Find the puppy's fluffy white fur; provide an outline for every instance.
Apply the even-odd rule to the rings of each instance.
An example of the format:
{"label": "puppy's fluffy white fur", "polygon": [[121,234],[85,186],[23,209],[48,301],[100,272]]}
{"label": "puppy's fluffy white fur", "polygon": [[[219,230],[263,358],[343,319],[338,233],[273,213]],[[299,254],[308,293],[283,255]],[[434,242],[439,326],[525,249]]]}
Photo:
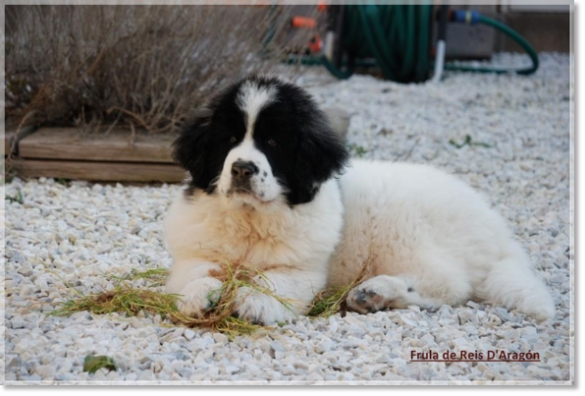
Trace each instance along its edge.
{"label": "puppy's fluffy white fur", "polygon": [[[305,311],[317,293],[326,287],[347,285],[358,276],[365,261],[370,263],[366,280],[350,292],[347,301],[349,308],[361,312],[404,307],[413,304],[432,309],[444,304],[459,305],[475,298],[514,309],[541,320],[554,316],[554,305],[546,287],[535,273],[526,254],[513,237],[504,221],[479,194],[453,176],[428,166],[402,163],[353,161],[338,179],[332,177],[322,183],[314,196],[303,203],[291,205],[284,196],[289,187],[280,185],[265,154],[252,139],[258,139],[253,125],[248,124],[241,134],[240,140],[226,156],[213,193],[199,188],[188,194],[181,193],[173,203],[164,224],[167,241],[175,261],[167,285],[167,292],[183,295],[178,305],[182,313],[200,317],[213,302],[214,294],[221,286],[221,281],[215,278],[212,270],[221,271],[221,264],[234,263],[250,266],[264,272],[268,280],[255,279],[278,295],[293,302],[293,310],[288,309],[269,295],[242,289],[237,314],[244,319],[268,324],[291,319]],[[254,119],[262,111],[263,103],[281,102],[285,99],[275,97],[279,87],[254,91],[254,84],[244,84],[236,102],[245,111],[254,110]],[[230,172],[236,160],[254,162],[257,171],[242,194],[234,190]]]}
{"label": "puppy's fluffy white fur", "polygon": [[369,278],[350,293],[347,305],[358,311],[398,308],[413,304],[434,308],[443,304],[458,305],[475,298],[514,309],[541,320],[554,316],[554,307],[545,285],[535,274],[526,253],[514,239],[504,221],[479,194],[454,177],[428,166],[400,163],[354,161],[340,179],[341,190],[334,179],[325,183],[313,201],[291,209],[283,202],[263,212],[245,204],[236,210],[227,201],[199,192],[190,199],[181,194],[175,201],[165,221],[166,236],[175,261],[166,291],[184,295],[180,310],[191,315],[199,315],[210,306],[209,294],[222,284],[208,274],[210,269],[220,270],[219,263],[246,261],[267,274],[271,282],[270,287],[279,295],[297,302],[296,311],[292,312],[268,296],[245,292],[240,310],[246,319],[270,323],[290,319],[307,308],[315,295],[326,286],[348,285],[359,273],[364,262],[370,257],[371,267]]}

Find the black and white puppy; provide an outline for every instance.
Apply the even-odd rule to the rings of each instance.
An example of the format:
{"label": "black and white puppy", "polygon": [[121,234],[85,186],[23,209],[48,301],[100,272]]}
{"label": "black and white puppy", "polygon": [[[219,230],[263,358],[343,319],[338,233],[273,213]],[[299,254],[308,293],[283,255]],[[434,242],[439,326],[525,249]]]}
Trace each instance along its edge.
{"label": "black and white puppy", "polygon": [[428,166],[400,163],[355,161],[347,166],[348,156],[343,143],[308,94],[298,87],[275,78],[253,77],[243,80],[222,91],[205,105],[186,126],[174,144],[174,157],[190,174],[188,186],[175,200],[165,221],[165,235],[174,260],[166,291],[182,295],[178,309],[189,316],[200,317],[213,303],[212,298],[223,283],[214,274],[221,273],[226,262],[261,270],[267,278],[255,280],[292,303],[292,310],[269,295],[242,288],[236,314],[247,320],[269,324],[290,319],[304,312],[316,294],[327,286],[342,286],[356,279],[365,261],[369,263],[367,279],[351,291],[347,299],[348,307],[361,313],[413,305],[435,307],[445,304],[457,305],[474,298],[506,306],[543,320],[554,315],[554,306],[545,285],[536,276],[524,251],[514,239],[502,218],[471,188],[452,176]]}

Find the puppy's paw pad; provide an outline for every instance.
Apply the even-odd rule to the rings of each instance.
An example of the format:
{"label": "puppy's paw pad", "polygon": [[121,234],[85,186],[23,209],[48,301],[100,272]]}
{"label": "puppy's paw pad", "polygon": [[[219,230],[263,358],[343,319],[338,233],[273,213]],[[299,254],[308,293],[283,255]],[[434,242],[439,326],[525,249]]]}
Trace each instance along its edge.
{"label": "puppy's paw pad", "polygon": [[182,296],[177,302],[177,307],[180,313],[190,317],[199,318],[203,316],[207,310],[217,303],[220,296],[220,291],[222,284],[222,282],[214,278],[202,278],[188,283],[183,289]]}

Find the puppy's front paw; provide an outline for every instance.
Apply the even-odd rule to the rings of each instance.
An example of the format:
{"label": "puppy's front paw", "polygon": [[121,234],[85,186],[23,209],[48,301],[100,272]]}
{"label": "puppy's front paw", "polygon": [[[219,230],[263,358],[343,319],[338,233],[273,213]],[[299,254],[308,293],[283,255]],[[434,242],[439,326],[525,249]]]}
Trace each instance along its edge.
{"label": "puppy's front paw", "polygon": [[273,297],[246,287],[242,287],[238,292],[238,307],[234,314],[239,318],[255,324],[271,325],[277,322],[283,322],[291,320],[297,316],[295,309],[292,305],[286,306]]}
{"label": "puppy's front paw", "polygon": [[191,281],[183,288],[181,297],[177,302],[177,307],[182,314],[196,318],[201,318],[208,309],[217,302],[220,296],[220,289],[222,285],[221,281],[216,278],[206,277]]}

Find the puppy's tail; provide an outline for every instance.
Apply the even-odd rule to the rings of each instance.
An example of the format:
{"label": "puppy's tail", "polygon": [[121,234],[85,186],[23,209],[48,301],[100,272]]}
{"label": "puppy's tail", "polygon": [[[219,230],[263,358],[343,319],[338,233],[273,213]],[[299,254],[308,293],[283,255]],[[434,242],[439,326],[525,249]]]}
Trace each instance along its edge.
{"label": "puppy's tail", "polygon": [[553,300],[543,281],[539,279],[537,275],[531,267],[529,259],[519,246],[514,246],[511,253],[499,261],[493,264],[484,281],[478,289],[478,297],[498,305],[502,305],[509,309],[515,309],[540,321],[546,320],[554,317],[555,311]]}

